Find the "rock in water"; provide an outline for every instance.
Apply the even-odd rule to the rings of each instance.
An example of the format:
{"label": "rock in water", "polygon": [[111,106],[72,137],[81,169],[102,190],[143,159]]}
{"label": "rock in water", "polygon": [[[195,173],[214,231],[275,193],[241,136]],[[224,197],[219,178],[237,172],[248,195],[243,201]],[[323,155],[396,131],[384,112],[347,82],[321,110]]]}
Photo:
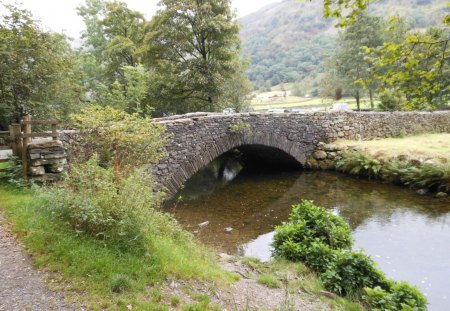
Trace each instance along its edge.
{"label": "rock in water", "polygon": [[199,224],[198,223],[199,228],[203,228],[209,225],[210,222],[208,221],[204,221],[206,222],[203,222]]}

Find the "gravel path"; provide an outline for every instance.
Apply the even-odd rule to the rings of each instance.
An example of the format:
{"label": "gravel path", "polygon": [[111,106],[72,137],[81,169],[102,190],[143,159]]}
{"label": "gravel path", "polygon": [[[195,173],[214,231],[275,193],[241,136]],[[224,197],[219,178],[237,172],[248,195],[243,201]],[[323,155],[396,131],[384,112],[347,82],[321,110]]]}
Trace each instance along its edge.
{"label": "gravel path", "polygon": [[33,269],[32,259],[24,252],[23,247],[19,245],[10,233],[0,209],[0,311],[45,310],[74,310],[74,308],[68,308],[64,302],[64,294],[53,292],[46,289],[44,282],[45,273]]}

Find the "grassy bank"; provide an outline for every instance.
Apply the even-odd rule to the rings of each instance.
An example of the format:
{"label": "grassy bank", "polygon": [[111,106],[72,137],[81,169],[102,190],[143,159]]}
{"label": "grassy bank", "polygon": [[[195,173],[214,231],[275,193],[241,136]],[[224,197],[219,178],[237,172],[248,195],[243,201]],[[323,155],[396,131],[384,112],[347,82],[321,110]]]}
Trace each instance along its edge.
{"label": "grassy bank", "polygon": [[[126,310],[130,304],[134,310],[221,310],[205,292],[196,292],[195,288],[207,286],[212,293],[219,292],[237,279],[236,275],[220,269],[215,256],[195,241],[188,244],[177,244],[165,239],[157,240],[151,256],[144,256],[131,252],[125,252],[110,244],[86,235],[77,234],[70,225],[55,218],[44,205],[46,200],[35,190],[14,187],[0,182],[0,207],[18,238],[23,242],[28,253],[32,255],[37,267],[49,272],[49,287],[56,290],[64,290],[69,301],[79,306],[83,305],[92,310]],[[243,262],[257,273],[245,277],[254,278],[259,283],[276,290],[283,290],[286,294],[286,302],[279,307],[284,310],[292,310],[290,297],[299,297],[305,301],[321,301],[327,310],[364,310],[361,305],[333,295],[326,291],[315,273],[301,263],[291,263],[280,259],[266,264],[254,259],[244,258]],[[183,285],[182,294],[174,293],[170,287],[172,281]],[[237,309],[243,307],[235,305]]]}
{"label": "grassy bank", "polygon": [[381,160],[386,160],[394,158],[415,159],[434,160],[445,163],[450,161],[450,134],[446,133],[441,133],[437,134],[424,134],[412,136],[366,141],[358,141],[340,140],[335,143],[341,146],[354,146],[362,150],[368,154]]}
{"label": "grassy bank", "polygon": [[356,141],[340,141],[336,142],[340,147],[351,151],[343,152],[342,159],[336,162],[336,166],[338,170],[354,175],[375,179],[379,179],[394,183],[406,185],[416,189],[424,189],[436,192],[450,192],[450,146],[448,143],[450,140],[450,134],[425,134],[416,136],[397,138],[391,138],[379,140],[355,142]]}
{"label": "grassy bank", "polygon": [[[51,274],[52,286],[63,289],[67,292],[69,300],[96,310],[105,308],[112,309],[123,309],[132,304],[134,310],[166,310],[171,302],[161,300],[160,287],[172,280],[199,280],[215,284],[226,284],[231,282],[237,277],[220,269],[214,255],[194,241],[178,244],[170,239],[161,238],[155,239],[152,254],[144,256],[136,253],[123,251],[113,245],[86,235],[77,234],[68,224],[57,219],[42,205],[44,201],[37,191],[16,188],[2,183],[0,187],[0,207],[11,224],[13,231],[24,244],[27,250],[34,257],[36,266],[57,273]],[[175,302],[176,297],[170,299]]]}

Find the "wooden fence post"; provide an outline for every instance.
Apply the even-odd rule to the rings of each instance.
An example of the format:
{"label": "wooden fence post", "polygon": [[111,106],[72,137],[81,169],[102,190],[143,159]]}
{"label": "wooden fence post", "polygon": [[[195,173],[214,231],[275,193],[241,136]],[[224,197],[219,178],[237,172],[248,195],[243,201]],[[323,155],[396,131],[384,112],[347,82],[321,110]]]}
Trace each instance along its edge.
{"label": "wooden fence post", "polygon": [[[27,148],[30,141],[29,137],[25,136],[22,140],[23,141],[22,154],[22,173],[24,180],[28,180],[28,155]],[[29,123],[24,123],[23,125],[24,131],[23,131],[25,135],[30,134],[31,134],[31,124]],[[31,121],[31,116],[27,114],[27,115],[23,116],[22,121]]]}
{"label": "wooden fence post", "polygon": [[52,140],[56,140],[58,139],[57,134],[57,125],[56,123],[52,123],[51,126],[52,133],[54,136],[53,135]]}
{"label": "wooden fence post", "polygon": [[21,129],[21,125],[16,123],[9,125],[10,132],[11,146],[13,151],[13,155],[14,155],[20,158],[22,157],[22,150]]}

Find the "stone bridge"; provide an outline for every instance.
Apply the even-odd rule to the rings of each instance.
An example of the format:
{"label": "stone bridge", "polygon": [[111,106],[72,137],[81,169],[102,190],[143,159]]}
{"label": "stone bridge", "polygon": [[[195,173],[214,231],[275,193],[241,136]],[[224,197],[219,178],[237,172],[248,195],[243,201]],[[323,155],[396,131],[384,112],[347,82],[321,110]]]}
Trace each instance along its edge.
{"label": "stone bridge", "polygon": [[343,112],[336,113],[326,112],[317,112],[304,114],[287,114],[247,113],[230,115],[218,114],[196,113],[157,119],[154,120],[166,127],[169,139],[166,149],[167,157],[162,160],[151,170],[157,181],[166,186],[172,195],[182,188],[185,182],[200,169],[222,154],[237,148],[242,152],[274,164],[282,164],[304,166],[308,157],[314,152],[318,142],[329,142],[339,139],[358,139],[367,140],[395,136],[401,133],[410,134],[420,132],[450,132],[450,112],[389,112],[383,113]]}

